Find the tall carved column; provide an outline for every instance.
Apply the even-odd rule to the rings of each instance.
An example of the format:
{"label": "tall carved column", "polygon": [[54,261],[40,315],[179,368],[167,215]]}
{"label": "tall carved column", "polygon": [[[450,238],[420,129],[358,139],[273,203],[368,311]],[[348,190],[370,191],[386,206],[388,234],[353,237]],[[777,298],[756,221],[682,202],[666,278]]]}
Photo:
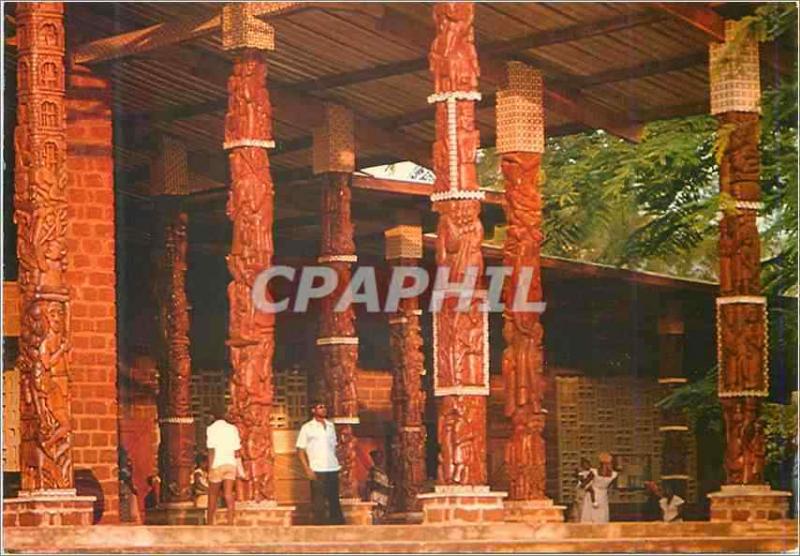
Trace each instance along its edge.
{"label": "tall carved column", "polygon": [[164,229],[164,247],[159,266],[160,278],[158,299],[160,322],[159,330],[163,348],[160,393],[161,473],[167,503],[191,502],[191,476],[194,466],[195,439],[194,422],[191,411],[191,362],[189,348],[190,309],[186,293],[185,282],[187,267],[187,214],[182,212],[170,211]]}
{"label": "tall carved column", "polygon": [[[253,16],[257,4],[235,3],[224,6],[222,12],[223,49],[234,52],[233,70],[228,81],[229,102],[225,120],[224,148],[229,154],[231,182],[226,211],[233,223],[233,239],[227,261],[232,280],[228,287],[229,311],[229,346],[232,367],[229,414],[239,430],[242,444],[241,455],[246,478],[237,483],[237,498],[249,504],[239,504],[237,523],[244,524],[288,521],[291,514],[281,515],[277,512],[265,512],[267,507],[275,507],[274,455],[270,417],[273,398],[272,363],[274,348],[274,314],[256,311],[252,299],[252,290],[256,277],[271,265],[273,253],[273,186],[267,149],[274,147],[271,116],[272,109],[267,88],[267,63],[265,52],[274,49],[274,28]],[[257,510],[245,517],[244,510]]]}
{"label": "tall carved column", "polygon": [[435,193],[431,195],[433,210],[439,214],[436,251],[437,268],[449,268],[448,284],[436,284],[433,295],[442,300],[441,308],[434,310],[434,394],[438,399],[438,440],[440,445],[438,479],[435,493],[421,494],[425,522],[453,521],[462,519],[483,520],[502,519],[502,493],[491,493],[487,484],[486,451],[487,447],[486,408],[489,391],[488,358],[488,314],[484,308],[485,290],[467,293],[464,311],[458,308],[460,295],[472,287],[464,284],[469,274],[481,276],[483,272],[482,242],[483,229],[479,216],[483,194],[478,188],[475,164],[480,135],[475,125],[475,102],[481,98],[478,89],[479,68],[473,29],[474,7],[472,3],[447,3],[435,3],[433,10],[437,33],[430,50],[429,61],[436,91],[427,100],[435,106],[436,138],[433,147],[433,165],[436,176]]}
{"label": "tall carved column", "polygon": [[[666,299],[658,324],[659,346],[659,381],[663,398],[687,382],[683,369],[684,327],[681,302],[675,299]],[[674,493],[685,499],[689,477],[687,465],[688,439],[689,430],[685,413],[682,409],[662,409],[660,413],[660,423],[659,430],[662,438],[661,481],[671,486]]]}
{"label": "tall carved column", "polygon": [[334,293],[320,300],[320,321],[317,341],[328,402],[336,428],[338,441],[337,457],[340,463],[340,495],[343,500],[343,510],[348,524],[360,524],[371,520],[368,507],[361,508],[358,503],[358,486],[355,474],[357,441],[353,427],[359,423],[356,383],[356,368],[358,356],[358,338],[356,334],[354,313],[351,306],[340,312],[333,309],[351,280],[351,264],[357,261],[350,210],[351,193],[350,184],[355,166],[354,120],[352,112],[339,105],[326,104],[323,124],[313,130],[313,170],[315,175],[319,175],[322,185],[321,226],[322,230],[319,263],[332,269],[339,278]]}
{"label": "tall carved column", "polygon": [[765,436],[759,417],[761,399],[769,395],[767,324],[767,299],[763,296],[760,281],[760,241],[756,221],[760,203],[759,103],[760,95],[758,45],[754,38],[747,38],[727,49],[737,33],[738,22],[726,21],[726,43],[710,45],[711,112],[719,121],[719,134],[724,138],[719,175],[721,193],[732,201],[732,207],[724,209],[720,225],[719,256],[720,293],[717,302],[717,341],[719,376],[718,392],[724,411],[726,443],[725,459],[726,484],[719,493],[712,493],[711,520],[741,520],[785,518],[787,493],[774,493],[764,481]]}
{"label": "tall carved column", "polygon": [[[425,444],[426,432],[423,420],[425,404],[425,393],[422,386],[422,376],[425,372],[422,349],[423,341],[421,335],[419,297],[410,297],[399,300],[398,310],[389,316],[390,336],[390,355],[393,373],[392,391],[391,395],[396,433],[392,446],[393,456],[393,511],[405,515],[407,520],[414,519],[410,514],[421,512],[421,504],[417,497],[425,480]],[[422,229],[418,226],[401,225],[386,231],[386,258],[393,267],[418,267],[422,256]]]}
{"label": "tall carved column", "polygon": [[14,133],[15,167],[14,220],[17,226],[21,322],[19,344],[21,446],[20,451],[21,490],[19,499],[5,499],[4,513],[10,516],[11,525],[38,525],[91,524],[92,497],[77,497],[74,486],[69,382],[70,346],[70,291],[66,280],[68,209],[66,193],[67,170],[64,46],[63,3],[48,3],[18,3],[16,13],[18,59],[17,64],[17,126]]}
{"label": "tall carved column", "polygon": [[546,410],[542,408],[545,384],[543,376],[544,368],[543,331],[539,311],[521,310],[515,300],[541,304],[543,297],[541,281],[542,201],[538,183],[544,142],[543,83],[541,73],[519,62],[510,62],[508,66],[508,87],[497,94],[497,149],[501,156],[501,169],[504,177],[508,231],[504,247],[504,266],[512,269],[512,275],[503,283],[504,319],[503,335],[506,343],[502,363],[502,369],[506,393],[504,413],[512,421],[512,435],[505,449],[506,468],[509,476],[509,497],[506,503],[507,518],[535,521],[563,521],[563,508],[554,506],[545,494],[546,469],[545,444],[543,436]]}

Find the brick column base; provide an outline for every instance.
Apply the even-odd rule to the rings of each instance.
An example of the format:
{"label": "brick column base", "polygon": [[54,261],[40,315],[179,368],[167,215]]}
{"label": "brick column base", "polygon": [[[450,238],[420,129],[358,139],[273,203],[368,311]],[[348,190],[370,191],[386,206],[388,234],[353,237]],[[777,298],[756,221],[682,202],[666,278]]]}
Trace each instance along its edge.
{"label": "brick column base", "polygon": [[559,523],[564,522],[564,512],[566,506],[555,505],[551,499],[547,498],[539,500],[507,500],[504,502],[505,516],[505,521],[514,522],[537,523]]}
{"label": "brick column base", "polygon": [[783,491],[773,491],[769,485],[723,485],[720,491],[707,495],[710,499],[710,518],[711,522],[730,521],[762,521],[787,519],[791,493]]}
{"label": "brick column base", "polygon": [[504,492],[493,492],[489,490],[490,486],[461,486],[437,485],[433,493],[423,493],[417,497],[422,501],[423,511],[423,523],[449,525],[463,523],[488,522],[502,522],[505,518],[503,500],[508,494]]}
{"label": "brick column base", "polygon": [[341,506],[344,517],[346,525],[357,525],[361,526],[373,524],[373,514],[374,502],[367,502],[357,499],[341,499]]}
{"label": "brick column base", "polygon": [[18,498],[7,498],[3,500],[3,527],[10,527],[21,526],[25,527],[60,526],[85,526],[92,525],[95,497],[91,496],[78,496],[74,494],[56,495],[43,495],[20,491]]}
{"label": "brick column base", "polygon": [[[295,506],[279,505],[275,502],[261,502],[261,503],[249,501],[239,502],[237,500],[236,505],[235,526],[276,526],[289,527],[292,523],[292,515],[295,510]],[[223,524],[227,523],[227,519],[226,510],[218,508],[215,520],[218,523]]]}

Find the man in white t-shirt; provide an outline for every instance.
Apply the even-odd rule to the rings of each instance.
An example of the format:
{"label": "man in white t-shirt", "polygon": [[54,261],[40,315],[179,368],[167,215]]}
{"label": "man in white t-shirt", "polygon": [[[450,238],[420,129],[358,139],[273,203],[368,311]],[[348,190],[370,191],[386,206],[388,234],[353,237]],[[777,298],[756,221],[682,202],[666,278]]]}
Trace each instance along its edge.
{"label": "man in white t-shirt", "polygon": [[223,494],[227,508],[228,524],[233,526],[235,513],[235,498],[233,492],[234,485],[237,475],[239,451],[241,446],[239,433],[237,427],[226,420],[226,413],[221,407],[213,410],[214,421],[206,430],[206,445],[208,449],[208,457],[209,467],[208,480],[209,484],[208,493],[207,524],[213,525],[220,487],[222,484]]}
{"label": "man in white t-shirt", "polygon": [[[339,500],[339,482],[338,473],[341,467],[336,456],[337,439],[334,424],[326,419],[327,409],[323,402],[315,401],[311,405],[312,418],[301,427],[296,443],[297,452],[306,474],[311,482],[311,498],[314,524],[345,524]],[[326,521],[325,514],[326,501],[328,509],[328,516]]]}

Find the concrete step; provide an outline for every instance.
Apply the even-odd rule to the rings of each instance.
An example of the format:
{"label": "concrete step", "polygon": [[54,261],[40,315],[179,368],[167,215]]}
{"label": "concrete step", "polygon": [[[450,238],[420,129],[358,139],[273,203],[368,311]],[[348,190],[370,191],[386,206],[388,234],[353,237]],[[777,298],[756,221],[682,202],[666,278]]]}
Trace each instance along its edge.
{"label": "concrete step", "polygon": [[364,552],[391,550],[378,547],[403,547],[399,552],[445,551],[474,545],[477,551],[492,547],[536,546],[540,551],[557,546],[571,546],[624,547],[626,551],[647,551],[656,539],[661,547],[677,543],[682,547],[691,547],[697,542],[710,549],[719,538],[726,547],[734,547],[733,540],[740,540],[749,546],[765,546],[797,539],[797,522],[789,520],[766,522],[736,522],[720,523],[698,522],[669,523],[657,522],[623,522],[598,525],[567,523],[532,525],[517,523],[433,526],[418,525],[346,526],[239,527],[217,526],[108,526],[43,528],[8,527],[4,529],[6,547],[13,550],[27,551],[96,552],[142,551],[163,553],[177,551],[202,552],[230,551],[259,552],[304,552],[307,547],[315,547],[324,552],[351,551]]}
{"label": "concrete step", "polygon": [[[271,554],[306,553],[516,553],[522,552],[632,553],[747,553],[788,552],[797,550],[797,539],[786,537],[749,537],[712,537],[680,538],[672,537],[628,539],[606,539],[518,540],[490,539],[452,541],[431,539],[412,541],[393,540],[389,541],[343,542],[336,541],[318,542],[250,544],[241,542],[204,544],[154,544],[146,547],[146,553],[165,554],[179,552],[214,553],[267,553]],[[53,545],[19,546],[7,537],[6,548],[9,552],[44,553],[141,553],[144,547],[119,544],[100,546],[80,543],[68,547],[59,542],[57,547]]]}

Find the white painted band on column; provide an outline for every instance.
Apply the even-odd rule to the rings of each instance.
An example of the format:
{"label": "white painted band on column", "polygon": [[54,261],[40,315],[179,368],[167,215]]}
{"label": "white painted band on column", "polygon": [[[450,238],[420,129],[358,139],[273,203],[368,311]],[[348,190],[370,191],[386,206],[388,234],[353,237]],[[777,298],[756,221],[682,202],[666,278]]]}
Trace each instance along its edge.
{"label": "white painted band on column", "polygon": [[667,425],[663,426],[659,426],[659,432],[685,432],[689,430],[688,426],[682,425]]}
{"label": "white painted band on column", "polygon": [[688,378],[674,377],[667,378],[659,378],[658,381],[659,384],[684,384],[688,382]]}
{"label": "white painted band on column", "polygon": [[330,420],[335,424],[360,424],[360,419],[357,415],[356,417],[334,417]]}
{"label": "white painted band on column", "polygon": [[480,92],[476,91],[447,91],[428,95],[427,100],[428,104],[433,104],[447,101],[452,98],[454,100],[480,101],[482,97]]}
{"label": "white painted band on column", "polygon": [[254,147],[268,149],[275,148],[275,141],[271,140],[245,139],[241,139],[237,140],[225,142],[223,144],[224,151],[240,147]]}
{"label": "white painted band on column", "polygon": [[767,298],[763,296],[753,296],[742,295],[738,296],[732,296],[716,297],[716,305],[735,304],[758,304],[767,305]]}
{"label": "white painted band on column", "polygon": [[490,392],[489,387],[479,386],[451,386],[447,387],[438,387],[434,389],[434,394],[436,397],[449,396],[489,396]]}
{"label": "white painted band on column", "polygon": [[388,323],[389,325],[400,324],[404,324],[408,322],[408,319],[405,317],[396,317],[398,318],[394,318],[388,319]]}
{"label": "white painted band on column", "polygon": [[190,424],[194,423],[194,417],[167,417],[165,418],[160,418],[158,423],[173,424]]}
{"label": "white painted band on column", "polygon": [[754,201],[737,200],[735,203],[735,208],[742,210],[752,210],[759,211],[764,208],[764,202]]}
{"label": "white painted band on column", "polygon": [[358,259],[357,255],[327,255],[325,256],[321,256],[317,258],[317,262],[320,263],[338,262],[357,263]]}
{"label": "white painted band on column", "polygon": [[316,346],[335,345],[358,345],[360,340],[356,337],[323,337],[316,340]]}
{"label": "white painted band on column", "polygon": [[450,190],[448,191],[438,192],[430,195],[431,202],[435,202],[457,200],[472,200],[481,201],[485,200],[485,192],[480,190],[475,191],[455,190]]}

